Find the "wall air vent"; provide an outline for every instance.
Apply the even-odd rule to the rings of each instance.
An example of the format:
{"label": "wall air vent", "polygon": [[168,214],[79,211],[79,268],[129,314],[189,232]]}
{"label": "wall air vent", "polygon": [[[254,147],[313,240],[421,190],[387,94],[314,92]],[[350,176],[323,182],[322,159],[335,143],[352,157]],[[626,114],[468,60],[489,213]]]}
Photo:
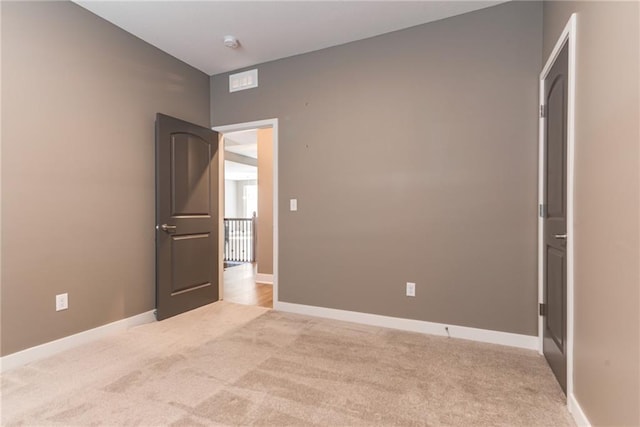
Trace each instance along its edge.
{"label": "wall air vent", "polygon": [[229,92],[234,92],[248,89],[258,87],[258,70],[256,69],[230,75],[229,78]]}

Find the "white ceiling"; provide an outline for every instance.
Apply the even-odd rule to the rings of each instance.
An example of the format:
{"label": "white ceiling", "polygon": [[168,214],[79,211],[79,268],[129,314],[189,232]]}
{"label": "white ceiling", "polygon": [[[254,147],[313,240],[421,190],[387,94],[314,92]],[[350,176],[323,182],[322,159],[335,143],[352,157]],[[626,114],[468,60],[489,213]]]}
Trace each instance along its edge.
{"label": "white ceiling", "polygon": [[[290,56],[350,42],[495,5],[505,0],[447,1],[308,1],[304,0],[286,1],[191,1],[183,0],[161,1],[74,0],[81,6],[179,59],[210,75],[216,74]],[[235,50],[224,47],[222,40],[225,35],[235,35],[242,45]]]}

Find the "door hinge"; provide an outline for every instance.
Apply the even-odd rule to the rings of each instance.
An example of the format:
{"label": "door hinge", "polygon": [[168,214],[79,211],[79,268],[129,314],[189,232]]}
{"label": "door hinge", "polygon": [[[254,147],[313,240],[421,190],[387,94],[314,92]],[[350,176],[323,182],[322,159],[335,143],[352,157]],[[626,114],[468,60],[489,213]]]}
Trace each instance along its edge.
{"label": "door hinge", "polygon": [[546,205],[544,204],[539,204],[539,217],[541,218],[545,218],[546,214]]}
{"label": "door hinge", "polygon": [[546,304],[542,303],[540,303],[539,306],[539,315],[542,316],[546,316],[547,314],[547,308]]}
{"label": "door hinge", "polygon": [[547,117],[546,116],[546,110],[545,105],[541,104],[539,113],[541,118]]}

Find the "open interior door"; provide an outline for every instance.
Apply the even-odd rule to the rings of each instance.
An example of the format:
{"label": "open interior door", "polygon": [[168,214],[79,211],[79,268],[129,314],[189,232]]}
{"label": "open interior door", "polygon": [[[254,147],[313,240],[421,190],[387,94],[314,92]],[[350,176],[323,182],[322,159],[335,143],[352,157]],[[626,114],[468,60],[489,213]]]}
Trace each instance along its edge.
{"label": "open interior door", "polygon": [[213,130],[158,113],[156,119],[156,316],[159,321],[218,300],[218,134]]}
{"label": "open interior door", "polygon": [[545,158],[545,205],[544,226],[544,302],[541,312],[543,316],[543,353],[562,388],[566,394],[567,376],[567,196],[567,117],[568,83],[568,46],[564,45],[544,81],[545,93],[545,117],[544,126]]}

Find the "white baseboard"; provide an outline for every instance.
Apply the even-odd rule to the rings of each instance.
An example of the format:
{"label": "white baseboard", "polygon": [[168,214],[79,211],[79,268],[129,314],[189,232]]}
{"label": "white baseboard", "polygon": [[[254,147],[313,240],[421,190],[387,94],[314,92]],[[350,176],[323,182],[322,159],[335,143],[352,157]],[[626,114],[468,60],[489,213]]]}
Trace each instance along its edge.
{"label": "white baseboard", "polygon": [[271,285],[273,285],[273,274],[269,274],[257,273],[255,279],[256,283]]}
{"label": "white baseboard", "polygon": [[338,320],[421,333],[442,336],[448,336],[446,329],[448,328],[449,336],[456,338],[534,350],[538,349],[538,337],[518,334],[437,323],[365,313],[334,309],[276,301],[273,306],[275,310]]}
{"label": "white baseboard", "polygon": [[40,345],[23,350],[0,358],[0,373],[13,369],[44,358],[49,357],[61,352],[96,340],[109,335],[126,330],[132,327],[155,321],[154,311],[152,310],[147,312],[117,321],[95,328],[72,335]]}
{"label": "white baseboard", "polygon": [[568,396],[567,401],[568,409],[572,416],[575,422],[578,427],[591,427],[591,424],[583,411],[576,398],[573,393]]}

